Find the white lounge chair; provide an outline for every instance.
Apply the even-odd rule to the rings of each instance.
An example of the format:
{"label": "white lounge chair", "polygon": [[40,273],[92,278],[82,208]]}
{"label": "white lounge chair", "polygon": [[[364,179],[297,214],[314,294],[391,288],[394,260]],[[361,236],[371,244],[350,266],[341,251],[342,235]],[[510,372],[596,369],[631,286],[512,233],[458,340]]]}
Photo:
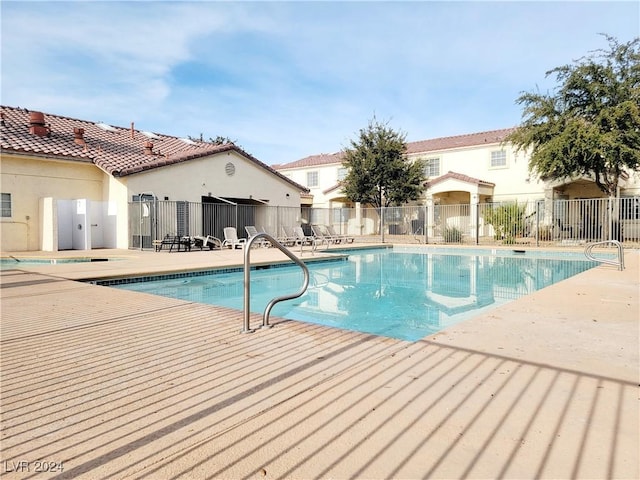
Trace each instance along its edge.
{"label": "white lounge chair", "polygon": [[293,227],[293,232],[295,236],[296,240],[304,245],[313,245],[313,244],[315,240],[313,236],[309,236],[305,235],[303,230],[302,227]]}
{"label": "white lounge chair", "polygon": [[283,244],[286,244],[286,238],[273,232],[273,230],[262,227],[262,231],[270,235],[274,238],[279,242]]}
{"label": "white lounge chair", "polygon": [[311,225],[312,232],[316,242],[316,244],[321,244],[325,243],[328,247],[331,244],[335,244],[339,242],[339,240],[331,236],[328,231],[324,225]]}
{"label": "white lounge chair", "polygon": [[[264,238],[259,238],[261,239],[256,240],[254,244],[254,245],[266,248],[271,246],[271,242]],[[245,229],[249,237],[250,238],[258,234],[259,233],[256,227],[254,226],[245,226]]]}
{"label": "white lounge chair", "polygon": [[279,241],[285,245],[290,246],[294,246],[300,243],[299,242],[293,230],[293,227],[281,226],[282,230],[284,234]]}
{"label": "white lounge chair", "polygon": [[349,243],[353,243],[354,241],[354,237],[352,237],[345,235],[337,233],[332,225],[328,225],[327,228],[328,231],[331,236],[336,239],[339,239],[340,242]]}
{"label": "white lounge chair", "polygon": [[240,247],[238,248],[243,248],[246,243],[246,239],[242,238],[239,239],[237,235],[237,231],[235,227],[226,227],[223,229],[225,238],[221,246],[234,249]]}

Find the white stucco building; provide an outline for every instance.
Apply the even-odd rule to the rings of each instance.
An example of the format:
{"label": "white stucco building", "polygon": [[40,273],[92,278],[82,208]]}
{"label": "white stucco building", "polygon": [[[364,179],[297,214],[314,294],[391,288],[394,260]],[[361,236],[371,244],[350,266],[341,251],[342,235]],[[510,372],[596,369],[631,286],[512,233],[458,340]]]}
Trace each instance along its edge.
{"label": "white stucco building", "polygon": [[[543,181],[530,174],[528,154],[516,151],[505,139],[512,129],[497,130],[407,143],[406,158],[410,161],[422,158],[426,164],[426,183],[423,197],[413,204],[425,207],[423,224],[432,236],[448,226],[455,226],[461,230],[475,232],[479,226],[478,235],[492,234],[477,214],[483,205],[517,201],[521,205],[528,205],[527,211],[532,215],[537,211],[540,218],[529,222],[556,228],[565,228],[584,237],[598,238],[604,231],[601,224],[606,216],[607,202],[587,200],[603,199],[604,194],[590,177],[578,177],[561,181]],[[360,210],[365,205],[354,205],[344,197],[340,184],[347,172],[342,163],[342,152],[314,155],[292,162],[274,166],[280,172],[309,189],[313,207],[327,209],[350,207]],[[627,172],[620,185],[619,197],[636,197],[624,201],[625,208],[634,210],[623,217],[624,238],[637,239],[640,231],[639,208],[640,172]],[[360,234],[373,228],[362,221],[351,218],[343,228],[350,233]],[[346,223],[338,215],[328,216],[330,223]],[[440,211],[447,211],[448,218],[436,218]],[[408,225],[401,231],[407,232],[415,230]],[[585,200],[573,205],[570,200]],[[405,223],[411,223],[412,219],[404,219]]]}
{"label": "white stucco building", "polygon": [[[428,180],[425,195],[421,202],[431,201],[442,204],[460,204],[477,202],[519,200],[524,201],[552,197],[556,199],[599,198],[604,195],[592,180],[583,178],[560,182],[545,182],[530,175],[528,167],[528,156],[522,152],[517,153],[511,145],[502,142],[511,129],[497,130],[407,143],[407,159],[422,159],[427,162],[426,175]],[[292,162],[273,167],[296,182],[306,186],[313,197],[313,207],[332,208],[350,204],[342,194],[339,183],[346,174],[340,151],[339,153],[314,155]],[[632,196],[640,194],[640,177],[636,171],[622,182],[621,196]]]}
{"label": "white stucco building", "polygon": [[[3,106],[1,110],[1,161],[0,190],[2,197],[2,214],[0,220],[0,243],[2,251],[13,251],[109,248],[129,248],[132,244],[128,203],[141,198],[163,201],[262,205],[298,207],[306,188],[281,174],[233,144],[218,145],[139,130],[132,124],[127,129],[99,123]],[[214,223],[205,218],[191,219],[199,235],[210,234],[206,229]]]}

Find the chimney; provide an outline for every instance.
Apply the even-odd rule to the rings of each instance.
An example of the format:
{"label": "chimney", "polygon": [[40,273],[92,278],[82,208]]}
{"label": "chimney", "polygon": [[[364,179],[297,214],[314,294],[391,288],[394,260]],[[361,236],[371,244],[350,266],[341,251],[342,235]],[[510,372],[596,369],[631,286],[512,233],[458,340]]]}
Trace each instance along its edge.
{"label": "chimney", "polygon": [[135,134],[134,127],[134,122],[131,122],[131,129],[130,127],[131,138],[134,139],[134,132]]}
{"label": "chimney", "polygon": [[84,146],[86,143],[83,137],[84,132],[83,128],[74,127],[74,142],[75,144]]}
{"label": "chimney", "polygon": [[144,146],[144,154],[147,155],[152,155],[153,153],[152,148],[153,150],[153,143],[149,141],[145,141]]}
{"label": "chimney", "polygon": [[29,128],[29,132],[42,137],[50,134],[50,127],[45,126],[45,118],[42,112],[33,111],[29,113],[29,122],[30,120]]}

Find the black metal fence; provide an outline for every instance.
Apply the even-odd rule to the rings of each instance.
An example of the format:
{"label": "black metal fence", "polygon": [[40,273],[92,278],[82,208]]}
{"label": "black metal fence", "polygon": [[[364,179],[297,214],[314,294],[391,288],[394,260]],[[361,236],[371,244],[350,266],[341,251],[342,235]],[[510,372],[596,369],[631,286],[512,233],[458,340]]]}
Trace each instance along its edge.
{"label": "black metal fence", "polygon": [[211,235],[224,241],[224,227],[235,226],[239,237],[247,237],[245,226],[253,226],[276,237],[283,236],[284,227],[301,226],[307,235],[311,235],[311,224],[331,225],[339,233],[355,237],[357,242],[432,243],[494,245],[501,244],[563,245],[570,246],[605,240],[619,240],[627,246],[638,246],[640,242],[640,197],[610,199],[546,200],[476,204],[390,207],[381,209],[369,208],[337,208],[331,209],[284,207],[261,205],[246,205],[165,201],[146,198],[129,204],[130,248],[152,248],[153,240],[169,235],[190,236]]}

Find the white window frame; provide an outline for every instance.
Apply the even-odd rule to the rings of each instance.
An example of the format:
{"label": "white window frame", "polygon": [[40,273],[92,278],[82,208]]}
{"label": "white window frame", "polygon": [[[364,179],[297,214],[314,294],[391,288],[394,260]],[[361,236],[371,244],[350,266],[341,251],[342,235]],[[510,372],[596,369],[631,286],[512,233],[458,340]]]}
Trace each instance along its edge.
{"label": "white window frame", "polygon": [[1,193],[1,207],[0,218],[12,218],[13,213],[12,204],[12,197],[11,193]]}
{"label": "white window frame", "polygon": [[337,180],[338,182],[344,180],[346,177],[348,173],[348,169],[343,167],[339,167],[337,173]]}
{"label": "white window frame", "polygon": [[441,174],[441,157],[430,157],[423,159],[425,167],[424,172],[426,177],[431,179],[439,177]]}
{"label": "white window frame", "polygon": [[308,171],[306,175],[307,187],[317,187],[319,184],[319,175],[317,170],[313,171]]}
{"label": "white window frame", "polygon": [[[502,149],[500,150],[493,150],[490,152],[489,165],[489,169],[497,169],[508,168],[508,156],[506,150]],[[501,163],[495,163],[498,159]],[[499,159],[498,154],[500,154]]]}

